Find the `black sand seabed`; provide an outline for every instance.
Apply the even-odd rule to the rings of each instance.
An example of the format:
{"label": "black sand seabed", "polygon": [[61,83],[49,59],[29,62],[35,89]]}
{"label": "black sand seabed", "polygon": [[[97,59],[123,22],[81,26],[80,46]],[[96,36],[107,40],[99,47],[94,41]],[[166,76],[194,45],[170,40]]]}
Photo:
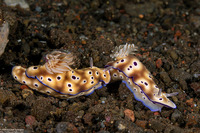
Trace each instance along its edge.
{"label": "black sand seabed", "polygon": [[[176,133],[200,132],[200,55],[200,2],[197,0],[192,1],[180,0],[175,2],[170,0],[165,2],[157,0],[147,1],[124,1],[120,0],[112,1],[96,0],[92,1],[86,0],[71,1],[63,0],[40,0],[28,2],[30,10],[23,9],[18,6],[14,7],[7,7],[2,0],[0,0],[0,8],[2,12],[3,19],[9,23],[10,27],[9,41],[4,53],[0,58],[0,79],[1,83],[0,94],[0,131],[8,129],[22,129],[27,132],[85,132],[89,133],[94,132],[102,133],[125,132],[146,132],[151,133],[155,132]],[[11,77],[11,71],[13,65],[21,65],[25,67],[41,64],[45,54],[55,49],[62,49],[67,50],[73,53],[77,56],[74,68],[83,68],[89,66],[89,57],[93,58],[95,66],[102,67],[111,60],[110,55],[114,47],[127,43],[135,43],[139,48],[137,56],[149,70],[155,78],[158,85],[164,91],[170,93],[175,91],[180,93],[170,99],[177,105],[177,109],[162,108],[162,112],[152,112],[141,103],[135,100],[133,95],[124,84],[120,82],[114,83],[95,91],[91,96],[83,96],[69,100],[63,100],[45,95],[31,90],[26,87],[21,85]]]}

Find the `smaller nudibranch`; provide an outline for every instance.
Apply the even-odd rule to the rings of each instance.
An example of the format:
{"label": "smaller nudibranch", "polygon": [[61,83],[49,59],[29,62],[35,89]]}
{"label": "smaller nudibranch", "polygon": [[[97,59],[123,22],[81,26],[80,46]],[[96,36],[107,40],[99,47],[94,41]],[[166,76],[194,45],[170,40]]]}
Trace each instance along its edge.
{"label": "smaller nudibranch", "polygon": [[91,65],[89,68],[79,69],[73,69],[69,66],[74,64],[73,63],[72,56],[71,54],[66,54],[62,52],[57,51],[45,56],[47,57],[47,61],[44,65],[32,66],[26,69],[20,66],[15,66],[12,71],[12,74],[14,78],[18,81],[23,84],[25,84],[31,88],[40,92],[53,96],[63,98],[72,98],[83,95],[89,95],[94,92],[94,90],[98,89],[107,84],[110,82],[110,71],[103,68],[98,68],[94,66],[93,65],[92,61],[91,60]]}
{"label": "smaller nudibranch", "polygon": [[127,45],[122,45],[116,48],[114,54],[110,56],[116,59],[115,60],[110,62],[105,66],[110,68],[108,68],[110,71],[112,80],[119,80],[120,78],[125,82],[127,86],[133,93],[136,99],[143,102],[144,105],[148,107],[151,111],[161,111],[162,106],[166,106],[172,108],[176,108],[176,105],[170,100],[166,97],[169,97],[178,94],[176,93],[167,94],[162,92],[161,93],[161,89],[159,89],[153,80],[153,78],[149,71],[146,68],[135,56],[134,56],[130,54],[135,54],[132,52],[137,50],[137,49],[134,44],[125,44]]}

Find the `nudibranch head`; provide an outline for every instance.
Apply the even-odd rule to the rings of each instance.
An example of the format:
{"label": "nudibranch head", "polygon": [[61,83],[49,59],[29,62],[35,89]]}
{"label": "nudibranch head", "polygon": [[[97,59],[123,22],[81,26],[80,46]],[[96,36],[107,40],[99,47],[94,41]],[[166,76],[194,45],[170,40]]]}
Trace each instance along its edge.
{"label": "nudibranch head", "polygon": [[176,106],[172,101],[167,98],[168,95],[166,93],[162,93],[153,80],[153,78],[149,71],[146,68],[135,56],[131,55],[136,49],[134,44],[125,44],[127,45],[122,45],[117,48],[116,47],[115,53],[111,56],[115,58],[117,60],[106,63],[108,64],[105,66],[110,68],[111,78],[113,80],[119,80],[121,76],[123,82],[125,82],[129,89],[133,92],[136,99],[144,103],[144,105],[151,109],[153,111],[160,111],[163,106],[171,107],[172,108],[176,108]]}
{"label": "nudibranch head", "polygon": [[51,53],[46,55],[46,61],[45,66],[47,70],[50,74],[57,73],[63,73],[65,71],[69,71],[73,69],[70,66],[74,64],[74,60],[73,62],[74,57],[72,53],[68,52],[69,53],[59,51],[57,50],[56,50],[52,52]]}
{"label": "nudibranch head", "polygon": [[112,52],[114,53],[110,55],[112,58],[117,58],[115,59],[120,58],[121,58],[125,56],[127,56],[131,54],[135,55],[133,54],[135,54],[135,50],[136,52],[138,48],[133,44],[129,44],[127,43],[124,45],[120,45],[119,47],[115,47],[115,48]]}

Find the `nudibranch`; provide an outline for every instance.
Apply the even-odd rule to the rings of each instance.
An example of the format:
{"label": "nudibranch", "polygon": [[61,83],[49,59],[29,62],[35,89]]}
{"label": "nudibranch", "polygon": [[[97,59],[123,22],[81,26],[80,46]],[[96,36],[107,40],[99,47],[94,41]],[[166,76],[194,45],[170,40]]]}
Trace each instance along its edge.
{"label": "nudibranch", "polygon": [[106,66],[109,71],[110,69],[111,78],[113,81],[118,80],[122,80],[131,91],[134,95],[137,100],[140,101],[147,107],[152,111],[161,111],[162,107],[165,106],[172,108],[176,108],[176,106],[172,101],[168,99],[168,97],[176,95],[178,93],[172,93],[168,94],[161,91],[157,86],[153,80],[153,78],[149,71],[146,68],[134,55],[134,51],[137,51],[137,47],[133,44],[125,44],[127,45],[122,45],[118,47],[114,50],[114,54],[111,55],[111,57],[115,58],[115,61],[108,62]]}
{"label": "nudibranch", "polygon": [[83,95],[89,95],[94,92],[94,90],[98,89],[107,84],[110,82],[110,72],[104,68],[98,68],[94,66],[91,59],[91,65],[89,68],[77,69],[73,69],[69,66],[73,64],[73,55],[58,51],[54,51],[51,53],[46,55],[47,62],[44,65],[32,66],[26,69],[20,66],[15,66],[12,71],[12,74],[14,78],[18,81],[23,84],[25,84],[31,88],[40,92],[53,96],[63,98],[72,98]]}

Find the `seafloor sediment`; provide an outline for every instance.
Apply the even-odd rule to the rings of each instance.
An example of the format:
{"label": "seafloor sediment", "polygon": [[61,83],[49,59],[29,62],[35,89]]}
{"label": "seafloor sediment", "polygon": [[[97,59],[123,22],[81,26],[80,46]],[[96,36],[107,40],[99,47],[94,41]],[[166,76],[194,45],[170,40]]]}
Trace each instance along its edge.
{"label": "seafloor sediment", "polygon": [[[165,1],[159,0],[143,1],[99,0],[95,0],[91,1],[87,0],[70,1],[64,0],[49,1],[45,0],[27,1],[29,9],[18,6],[13,7],[7,6],[4,2],[4,0],[0,0],[0,19],[5,20],[10,26],[9,41],[4,52],[0,58],[0,129],[22,129],[28,132],[82,132],[112,133],[113,132],[163,132],[168,133],[177,132],[200,132],[200,29],[200,3],[198,0],[190,1],[183,0],[175,1]],[[20,65],[27,67],[44,63],[44,55],[55,49],[67,50],[73,53],[76,57],[74,68],[84,68],[90,65],[89,58],[92,57],[96,67],[104,67],[108,61],[114,60],[110,56],[111,52],[115,47],[126,43],[133,43],[139,47],[139,51],[136,55],[152,74],[155,79],[155,81],[162,90],[168,93],[175,92],[179,92],[178,96],[174,96],[170,99],[177,105],[176,109],[163,108],[161,112],[152,112],[140,102],[136,100],[126,85],[120,82],[114,82],[101,89],[97,90],[89,96],[83,96],[68,100],[64,100],[47,96],[38,92],[30,90],[27,86],[21,85],[12,78],[11,71],[13,66]]]}

